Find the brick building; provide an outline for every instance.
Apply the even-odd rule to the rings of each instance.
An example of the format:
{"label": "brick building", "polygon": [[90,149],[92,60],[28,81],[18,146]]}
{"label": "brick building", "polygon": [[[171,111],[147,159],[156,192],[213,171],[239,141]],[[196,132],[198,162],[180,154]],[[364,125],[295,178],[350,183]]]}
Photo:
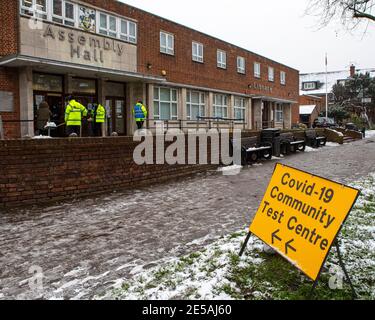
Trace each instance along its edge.
{"label": "brick building", "polygon": [[[236,125],[252,130],[268,127],[281,127],[290,128],[292,124],[298,122],[299,71],[254,53],[197,31],[117,1],[91,0],[80,1],[72,0],[2,0],[0,6],[0,18],[3,23],[0,33],[0,115],[4,122],[6,138],[15,138],[27,135],[34,136],[35,113],[41,101],[47,101],[53,113],[52,120],[58,124],[63,123],[65,98],[71,94],[88,107],[97,102],[104,104],[109,114],[107,133],[114,131],[121,135],[131,135],[136,128],[131,114],[131,109],[137,99],[143,99],[149,110],[147,126],[151,127],[158,121],[168,120],[170,124],[193,125],[198,116],[237,119]],[[58,134],[63,135],[64,130],[62,126]]]}
{"label": "brick building", "polygon": [[318,96],[312,95],[306,95],[306,94],[299,97],[299,105],[300,103],[299,112],[299,122],[305,124],[309,127],[312,127],[314,120],[318,118],[320,113],[321,112],[326,108],[323,104],[323,98]]}

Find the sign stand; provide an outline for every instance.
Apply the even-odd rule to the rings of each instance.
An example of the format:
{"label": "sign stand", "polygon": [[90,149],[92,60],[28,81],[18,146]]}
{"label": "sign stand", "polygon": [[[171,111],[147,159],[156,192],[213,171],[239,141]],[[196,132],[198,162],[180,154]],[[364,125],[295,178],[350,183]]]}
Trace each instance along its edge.
{"label": "sign stand", "polygon": [[[357,297],[357,293],[356,295],[355,289],[350,278],[344,263],[342,259],[342,257],[340,249],[338,240],[336,238],[335,244],[334,244],[337,251],[338,258],[340,266],[341,267],[343,271],[347,281],[350,286],[352,294],[352,298],[354,301]],[[252,233],[250,232],[249,232],[245,240],[244,244],[243,244],[239,253],[240,258],[243,254],[246,248]],[[309,296],[310,300],[318,284],[320,274],[317,279],[314,282],[311,290]]]}
{"label": "sign stand", "polygon": [[242,247],[240,251],[239,256],[240,257],[242,256],[246,248],[251,235],[251,232],[249,232]]}
{"label": "sign stand", "polygon": [[[342,259],[342,257],[338,240],[336,239],[335,243],[334,245],[336,249],[339,262],[340,266],[342,269],[344,273],[346,279],[351,289],[352,297],[352,298],[354,301],[357,297],[357,293],[356,295],[355,289],[350,278],[344,263]],[[317,286],[319,279],[319,275],[318,278],[315,280],[312,288],[309,295],[309,299],[312,297],[315,290]]]}

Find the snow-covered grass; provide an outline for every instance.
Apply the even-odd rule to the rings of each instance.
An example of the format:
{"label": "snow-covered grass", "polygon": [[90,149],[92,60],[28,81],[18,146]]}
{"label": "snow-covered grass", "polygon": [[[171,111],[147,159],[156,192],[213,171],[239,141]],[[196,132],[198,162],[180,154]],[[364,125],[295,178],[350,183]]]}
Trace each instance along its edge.
{"label": "snow-covered grass", "polygon": [[[141,265],[135,269],[131,279],[116,282],[116,287],[105,295],[96,299],[152,299],[156,300],[165,299],[206,299],[211,300],[234,299],[308,299],[312,284],[304,275],[280,256],[272,253],[257,237],[251,237],[244,255],[240,258],[238,254],[248,230],[243,230],[224,237],[200,251],[181,257],[159,262],[158,266],[145,271]],[[351,185],[363,191],[344,226],[339,238],[343,259],[360,299],[375,299],[375,173]],[[328,285],[331,280],[338,279],[336,275],[342,275],[342,271],[339,266],[335,248],[332,248],[320,278],[319,284],[315,292],[315,297],[319,299],[351,299],[351,292],[349,286],[343,282],[342,288],[333,290]]]}

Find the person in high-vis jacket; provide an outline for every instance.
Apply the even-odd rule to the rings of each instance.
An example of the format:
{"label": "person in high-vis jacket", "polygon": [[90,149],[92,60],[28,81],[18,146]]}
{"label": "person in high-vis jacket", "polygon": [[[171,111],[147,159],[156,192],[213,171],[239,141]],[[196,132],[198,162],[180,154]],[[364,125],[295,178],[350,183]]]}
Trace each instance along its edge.
{"label": "person in high-vis jacket", "polygon": [[100,137],[101,135],[102,137],[103,128],[104,122],[105,124],[106,113],[106,109],[100,104],[98,104],[96,109],[95,124],[95,135]]}
{"label": "person in high-vis jacket", "polygon": [[70,96],[69,96],[67,100],[68,102],[65,112],[65,117],[66,131],[68,136],[75,134],[80,137],[82,121],[82,117],[86,117],[88,113],[87,109],[85,107]]}
{"label": "person in high-vis jacket", "polygon": [[146,108],[141,100],[138,100],[136,104],[133,108],[133,115],[134,115],[138,130],[141,129],[142,129],[143,125],[144,122],[147,117],[147,115],[148,113]]}

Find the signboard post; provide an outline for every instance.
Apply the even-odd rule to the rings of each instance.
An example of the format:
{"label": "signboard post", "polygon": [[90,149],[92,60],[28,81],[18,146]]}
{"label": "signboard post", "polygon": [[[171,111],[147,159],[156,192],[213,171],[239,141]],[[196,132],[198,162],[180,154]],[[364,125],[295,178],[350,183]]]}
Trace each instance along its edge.
{"label": "signboard post", "polygon": [[248,235],[240,253],[242,256],[251,233],[255,235],[289,261],[314,281],[313,291],[316,286],[322,268],[333,245],[337,247],[340,262],[351,286],[354,291],[342,261],[336,239],[347,217],[359,195],[359,190],[284,165],[277,164],[270,183],[250,228]]}

